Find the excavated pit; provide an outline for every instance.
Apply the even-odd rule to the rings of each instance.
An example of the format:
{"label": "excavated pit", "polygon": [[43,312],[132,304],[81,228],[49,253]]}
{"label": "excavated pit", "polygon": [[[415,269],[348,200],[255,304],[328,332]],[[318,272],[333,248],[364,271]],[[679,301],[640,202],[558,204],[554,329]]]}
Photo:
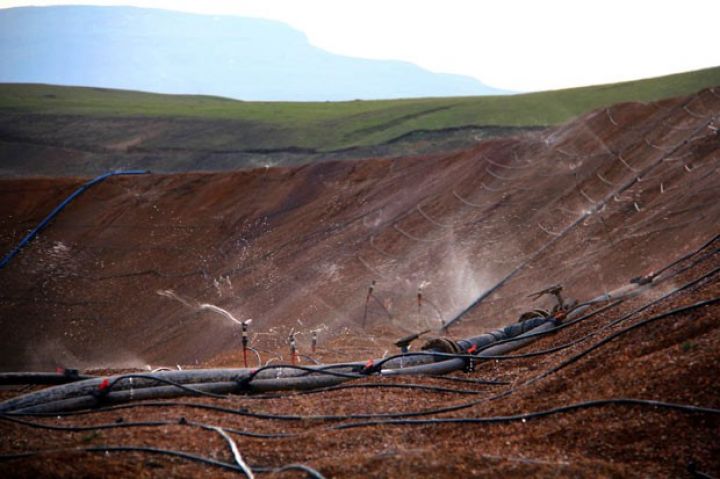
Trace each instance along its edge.
{"label": "excavated pit", "polygon": [[[253,318],[250,337],[265,359],[287,354],[286,336],[294,327],[302,354],[310,354],[310,331],[319,329],[319,360],[362,360],[394,350],[394,340],[425,327],[436,329],[466,311],[450,328],[451,337],[460,338],[514,322],[522,311],[553,305],[548,298],[533,303],[528,294],[561,283],[567,296],[583,301],[645,275],[698,248],[720,232],[720,91],[708,89],[691,96],[649,104],[629,103],[591,112],[557,128],[483,142],[466,151],[422,157],[328,162],[291,168],[110,178],[73,201],[42,235],[0,272],[0,369],[7,371],[76,367],[102,371],[162,366],[240,366],[240,327],[211,311],[191,309],[156,292],[169,289],[186,298],[223,307],[239,318]],[[706,473],[720,474],[719,416],[611,406],[521,424],[390,426],[328,431],[325,422],[291,423],[243,418],[183,408],[146,408],[100,413],[60,421],[74,424],[184,417],[254,430],[302,432],[300,439],[242,439],[242,455],[252,464],[308,463],[330,477],[465,476],[613,477],[683,475],[690,460]],[[503,400],[485,403],[450,416],[482,416],[534,411],[589,399],[632,396],[720,408],[717,304],[686,314],[619,339],[582,361]],[[104,444],[142,444],[190,451],[230,461],[229,452],[219,436],[182,427],[112,430],[95,433],[41,432],[2,421],[2,453],[44,449],[44,437],[53,437],[53,447]],[[467,400],[459,395],[383,389],[349,390],[265,400],[233,399],[228,403],[255,410],[300,414],[417,410]],[[4,476],[218,476],[226,473],[175,459],[116,453],[108,457],[81,453],[82,461],[65,463],[63,454],[0,462]],[[79,178],[0,179],[0,250],[8,251],[58,203],[86,180]],[[520,351],[539,350],[571,340],[718,266],[717,241],[682,264],[689,268],[646,294]],[[481,365],[466,377],[501,378],[516,384],[592,344],[592,340],[554,354]],[[630,319],[635,322],[676,306],[714,297],[720,292],[716,275]],[[491,387],[424,378],[421,383],[457,387],[489,395]],[[369,285],[375,279],[374,300],[365,305]],[[470,309],[479,296],[492,288],[492,294]],[[418,310],[417,289],[422,287],[423,303]],[[7,389],[3,399],[18,393]]]}

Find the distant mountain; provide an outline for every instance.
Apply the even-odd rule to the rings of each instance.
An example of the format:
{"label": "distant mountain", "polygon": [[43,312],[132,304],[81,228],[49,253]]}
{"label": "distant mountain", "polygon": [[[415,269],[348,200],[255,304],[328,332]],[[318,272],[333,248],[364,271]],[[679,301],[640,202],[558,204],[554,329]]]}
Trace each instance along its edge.
{"label": "distant mountain", "polygon": [[161,10],[121,7],[64,6],[60,7],[26,7],[0,10],[0,82],[42,83],[127,89],[164,93],[216,95],[246,100],[275,100],[308,101],[479,95],[506,93],[489,87],[470,77],[433,73],[406,62],[369,60],[336,55],[312,46],[304,34],[280,22],[230,16],[207,16]]}

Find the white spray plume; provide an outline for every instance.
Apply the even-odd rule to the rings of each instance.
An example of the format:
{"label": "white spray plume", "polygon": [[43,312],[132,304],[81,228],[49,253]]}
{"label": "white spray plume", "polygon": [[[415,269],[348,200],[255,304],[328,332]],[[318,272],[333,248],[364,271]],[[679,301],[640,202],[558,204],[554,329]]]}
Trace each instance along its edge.
{"label": "white spray plume", "polygon": [[243,322],[234,317],[231,313],[224,309],[212,304],[204,303],[200,304],[191,302],[181,297],[171,290],[158,290],[156,293],[161,296],[176,300],[185,306],[193,310],[206,310],[214,312],[232,321],[237,324],[249,324],[253,319],[248,319]]}
{"label": "white spray plume", "polygon": [[473,303],[482,292],[487,290],[492,284],[491,276],[488,271],[481,271],[473,267],[470,257],[464,249],[460,247],[453,247],[450,252],[444,273],[448,275],[448,296],[450,309],[449,314],[451,318],[469,305]]}
{"label": "white spray plume", "polygon": [[187,307],[191,309],[196,309],[197,305],[190,303],[181,297],[171,290],[159,290],[155,292],[161,296],[166,297],[170,299],[173,299],[181,303]]}
{"label": "white spray plume", "polygon": [[204,303],[199,305],[199,310],[208,310],[219,314],[225,317],[238,324],[243,324],[243,322],[237,319],[229,312],[224,309],[217,306],[210,304]]}

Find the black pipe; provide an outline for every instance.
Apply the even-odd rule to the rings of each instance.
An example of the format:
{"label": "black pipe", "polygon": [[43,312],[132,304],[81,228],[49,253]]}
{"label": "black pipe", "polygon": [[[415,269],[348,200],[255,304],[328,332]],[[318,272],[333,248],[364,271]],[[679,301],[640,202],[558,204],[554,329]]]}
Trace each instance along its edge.
{"label": "black pipe", "polygon": [[667,409],[690,413],[701,413],[715,415],[720,415],[720,409],[714,408],[644,399],[626,398],[605,399],[586,401],[541,411],[503,416],[477,417],[434,418],[426,419],[393,419],[356,422],[334,426],[337,430],[374,426],[403,425],[465,424],[479,424],[502,423],[524,421],[580,410],[612,405],[649,407],[655,409]]}
{"label": "black pipe", "polygon": [[44,372],[8,372],[6,373],[0,373],[0,385],[56,385],[65,384],[94,378],[97,376],[86,375],[82,375],[76,372],[60,372],[56,373]]}
{"label": "black pipe", "polygon": [[[104,379],[95,378],[77,383],[47,389],[11,399],[0,404],[0,412],[16,411],[29,412],[47,412],[69,408],[80,408],[95,407],[104,402],[117,402],[145,398],[176,397],[185,393],[214,397],[231,393],[246,392],[264,392],[288,389],[310,389],[335,385],[350,379],[362,377],[355,372],[363,363],[342,363],[317,367],[272,365],[253,370],[246,369],[170,371],[153,374],[138,374],[122,375]],[[543,318],[536,318],[459,342],[464,351],[524,332],[536,325],[548,321]],[[402,356],[379,361],[386,363],[386,370],[433,362],[438,358],[430,356]],[[292,376],[300,376],[306,373],[317,375],[294,380]],[[272,377],[271,370],[276,370],[286,377]],[[462,367],[468,359],[458,357],[457,361]],[[339,368],[350,368],[349,372],[330,370]],[[157,381],[170,386],[156,386]]]}
{"label": "black pipe", "polygon": [[[56,449],[44,451],[34,451],[0,455],[0,460],[14,460],[37,456],[45,453],[62,452],[66,453],[79,452],[99,453],[106,454],[110,452],[136,452],[156,454],[177,457],[202,464],[214,466],[234,472],[244,473],[243,469],[239,466],[214,459],[181,451],[170,450],[158,448],[141,446],[121,446],[112,445],[108,446],[93,446],[89,447]],[[286,466],[276,467],[252,466],[253,472],[262,473],[282,472],[288,470],[301,470],[314,479],[324,479],[324,476],[314,469],[308,466],[300,464],[291,464]]]}

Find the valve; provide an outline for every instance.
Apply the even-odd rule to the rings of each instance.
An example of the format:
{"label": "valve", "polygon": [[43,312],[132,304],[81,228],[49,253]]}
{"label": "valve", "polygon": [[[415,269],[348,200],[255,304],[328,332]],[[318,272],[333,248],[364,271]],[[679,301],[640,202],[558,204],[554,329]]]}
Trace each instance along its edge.
{"label": "valve", "polygon": [[530,294],[528,297],[532,297],[534,301],[538,299],[544,295],[554,295],[558,303],[558,306],[563,307],[564,303],[561,293],[564,288],[560,285],[555,285],[535,293]]}
{"label": "valve", "polygon": [[243,355],[244,367],[247,368],[248,366],[247,352],[249,344],[248,336],[247,332],[248,330],[248,326],[252,321],[252,319],[247,319],[241,323],[242,331],[242,345]]}
{"label": "valve", "polygon": [[425,334],[430,332],[430,329],[426,329],[426,330],[404,337],[393,343],[402,350],[400,351],[404,354],[409,351],[410,344],[421,336]]}
{"label": "valve", "polygon": [[364,307],[364,313],[362,327],[365,328],[366,326],[368,311],[369,302],[371,298],[376,284],[376,280],[372,280],[371,285],[369,286]]}

